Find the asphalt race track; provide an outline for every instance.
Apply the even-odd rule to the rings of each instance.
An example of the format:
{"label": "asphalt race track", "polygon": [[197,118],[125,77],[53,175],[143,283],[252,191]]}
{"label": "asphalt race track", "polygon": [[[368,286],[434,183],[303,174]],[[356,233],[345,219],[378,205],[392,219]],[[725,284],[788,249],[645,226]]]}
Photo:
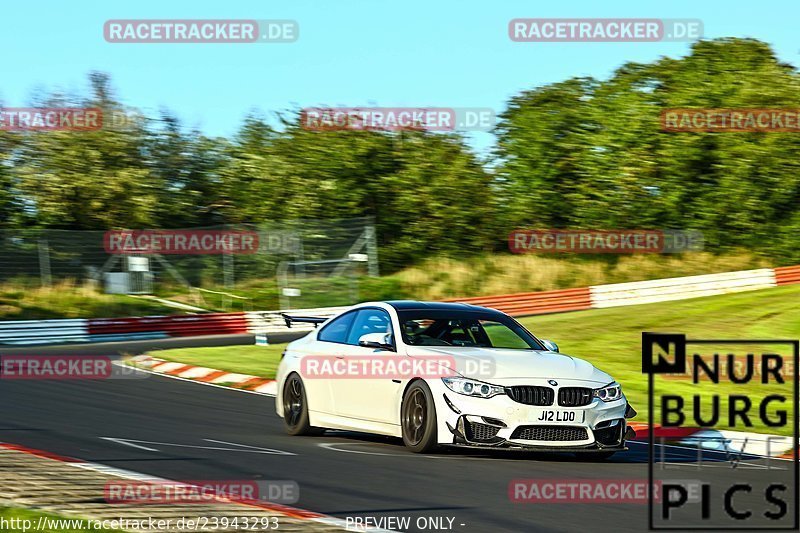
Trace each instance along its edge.
{"label": "asphalt race track", "polygon": [[[88,381],[0,381],[0,440],[125,469],[177,480],[240,479],[295,480],[300,486],[300,501],[294,506],[338,517],[413,517],[452,517],[452,531],[642,531],[647,529],[647,504],[555,504],[511,503],[508,491],[511,480],[521,478],[558,479],[581,478],[647,480],[647,446],[633,442],[630,450],[602,463],[579,462],[570,455],[532,455],[527,453],[454,451],[424,457],[407,452],[399,440],[333,432],[317,437],[289,437],[283,433],[282,422],[274,413],[273,398],[147,374],[147,378]],[[134,352],[141,347],[120,343],[102,348],[106,352]],[[48,348],[51,353],[88,353],[87,346]],[[740,466],[739,478],[758,475],[764,471]],[[6,350],[15,352],[44,353],[41,348]],[[694,477],[694,466],[686,465],[685,479]],[[183,344],[209,344],[208,340],[182,340]],[[684,455],[680,450],[669,449],[668,454]],[[163,341],[149,341],[148,346],[163,345]],[[247,339],[227,339],[240,344]],[[720,472],[729,468],[720,463]]]}

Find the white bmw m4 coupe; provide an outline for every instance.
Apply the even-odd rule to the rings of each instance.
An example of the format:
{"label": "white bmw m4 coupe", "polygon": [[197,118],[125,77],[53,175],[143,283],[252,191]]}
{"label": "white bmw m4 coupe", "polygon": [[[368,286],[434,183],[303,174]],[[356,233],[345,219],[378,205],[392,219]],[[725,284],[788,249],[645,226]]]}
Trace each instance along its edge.
{"label": "white bmw m4 coupe", "polygon": [[457,303],[390,301],[359,304],[329,319],[283,315],[287,323],[314,322],[315,330],[288,345],[278,367],[276,409],[290,435],[314,434],[329,428],[401,437],[407,447],[416,452],[429,452],[440,446],[492,447],[582,453],[601,459],[625,448],[625,441],[635,435],[625,421],[636,414],[628,403],[619,383],[587,361],[559,353],[556,344],[536,337],[514,319],[498,310]]}

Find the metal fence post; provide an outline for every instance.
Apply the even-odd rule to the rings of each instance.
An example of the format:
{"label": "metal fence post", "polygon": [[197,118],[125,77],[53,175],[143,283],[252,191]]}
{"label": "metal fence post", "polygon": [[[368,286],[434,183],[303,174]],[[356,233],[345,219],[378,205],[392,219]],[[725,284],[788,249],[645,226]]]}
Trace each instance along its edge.
{"label": "metal fence post", "polygon": [[[223,254],[223,282],[226,292],[231,291],[234,287],[234,262],[232,253],[226,250]],[[227,294],[223,295],[223,299],[222,303],[225,310],[228,310],[232,300]]]}
{"label": "metal fence post", "polygon": [[38,242],[38,250],[40,274],[41,282],[42,286],[50,286],[52,283],[52,279],[50,263],[50,258],[48,241],[45,239],[40,239]]}
{"label": "metal fence post", "polygon": [[378,251],[375,226],[371,225],[366,227],[366,245],[368,256],[368,272],[371,277],[375,277],[379,276],[379,272]]}
{"label": "metal fence post", "polygon": [[349,275],[350,297],[350,302],[353,304],[358,303],[359,297],[359,289],[356,268],[356,263],[349,263],[348,273]]}
{"label": "metal fence post", "polygon": [[278,264],[276,271],[276,277],[278,289],[279,303],[280,310],[286,310],[290,309],[291,305],[290,301],[284,290],[288,285],[288,276],[289,262],[283,261]]}

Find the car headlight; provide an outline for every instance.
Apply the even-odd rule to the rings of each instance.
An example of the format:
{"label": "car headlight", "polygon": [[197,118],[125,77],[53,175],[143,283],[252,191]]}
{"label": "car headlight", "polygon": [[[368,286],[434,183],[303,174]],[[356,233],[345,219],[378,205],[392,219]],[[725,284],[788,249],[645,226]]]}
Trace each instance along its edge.
{"label": "car headlight", "polygon": [[594,390],[593,395],[596,398],[598,398],[605,402],[609,402],[619,400],[622,396],[621,387],[622,386],[615,382],[613,382],[603,387]]}
{"label": "car headlight", "polygon": [[459,394],[476,397],[484,398],[488,398],[505,393],[504,388],[499,386],[493,385],[475,380],[459,377],[446,377],[441,379],[450,390]]}

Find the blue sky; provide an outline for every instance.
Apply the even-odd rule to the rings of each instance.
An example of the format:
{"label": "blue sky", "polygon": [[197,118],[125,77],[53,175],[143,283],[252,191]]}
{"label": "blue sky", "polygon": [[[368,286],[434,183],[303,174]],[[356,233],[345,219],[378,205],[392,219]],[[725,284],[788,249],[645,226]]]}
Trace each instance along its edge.
{"label": "blue sky", "polygon": [[[687,43],[514,43],[507,37],[507,22],[514,18],[585,18],[614,17],[637,18],[697,18],[703,20],[706,37],[736,36],[757,38],[771,44],[782,60],[797,65],[800,40],[795,21],[800,11],[797,1],[720,1],[620,2],[503,0],[495,2],[466,0],[289,0],[227,0],[221,3],[172,0],[126,2],[91,1],[59,2],[8,2],[3,7],[3,27],[0,38],[3,53],[0,101],[5,106],[27,106],[38,91],[87,92],[86,74],[94,69],[110,73],[119,99],[154,116],[164,107],[178,115],[187,127],[196,127],[209,135],[232,135],[250,110],[266,112],[309,106],[392,106],[489,107],[501,112],[509,98],[522,90],[569,77],[589,75],[604,79],[625,61],[650,62],[661,56],[685,55]],[[300,39],[292,44],[111,44],[102,39],[105,20],[138,18],[251,19],[293,19],[299,22]],[[473,133],[470,141],[479,152],[491,145],[491,134]]]}

